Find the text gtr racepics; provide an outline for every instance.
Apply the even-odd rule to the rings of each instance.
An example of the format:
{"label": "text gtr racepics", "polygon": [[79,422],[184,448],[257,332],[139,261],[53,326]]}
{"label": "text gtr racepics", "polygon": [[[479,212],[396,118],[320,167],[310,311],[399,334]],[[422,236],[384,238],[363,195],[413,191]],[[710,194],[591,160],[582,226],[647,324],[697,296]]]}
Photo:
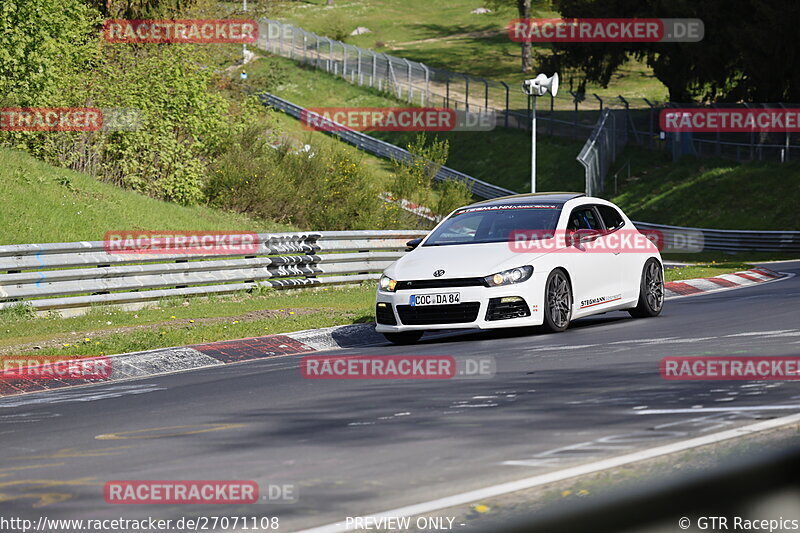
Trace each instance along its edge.
{"label": "text gtr racepics", "polygon": [[575,193],[542,193],[510,196],[472,204],[455,210],[423,239],[408,241],[411,251],[386,269],[379,282],[376,305],[377,330],[393,343],[414,343],[428,330],[463,328],[483,329],[542,325],[547,331],[564,331],[573,319],[616,310],[627,310],[633,317],[652,317],[661,313],[664,297],[663,270],[660,254],[652,236],[638,231],[624,213],[611,202]]}

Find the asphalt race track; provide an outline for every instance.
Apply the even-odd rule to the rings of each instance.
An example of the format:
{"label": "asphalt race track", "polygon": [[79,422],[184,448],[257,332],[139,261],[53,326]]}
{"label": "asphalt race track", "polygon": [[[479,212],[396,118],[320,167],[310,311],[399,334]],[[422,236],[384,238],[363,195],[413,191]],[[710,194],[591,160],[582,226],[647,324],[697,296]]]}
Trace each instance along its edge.
{"label": "asphalt race track", "polygon": [[[658,360],[669,355],[797,355],[800,348],[800,276],[751,287],[668,301],[661,318],[633,320],[622,312],[577,321],[566,333],[547,335],[526,331],[469,333],[442,337],[411,347],[384,346],[335,352],[339,354],[495,356],[497,372],[493,379],[461,380],[312,380],[301,377],[298,357],[275,358],[113,384],[102,384],[0,399],[0,430],[3,453],[0,460],[2,516],[64,518],[177,517],[204,515],[279,516],[282,531],[291,531],[382,511],[748,424],[800,412],[800,385],[791,382],[665,381],[659,375]],[[237,506],[113,505],[104,502],[103,489],[106,480],[247,479],[260,485],[289,484],[297,486],[296,503]],[[800,274],[800,261],[768,266],[778,271]]]}

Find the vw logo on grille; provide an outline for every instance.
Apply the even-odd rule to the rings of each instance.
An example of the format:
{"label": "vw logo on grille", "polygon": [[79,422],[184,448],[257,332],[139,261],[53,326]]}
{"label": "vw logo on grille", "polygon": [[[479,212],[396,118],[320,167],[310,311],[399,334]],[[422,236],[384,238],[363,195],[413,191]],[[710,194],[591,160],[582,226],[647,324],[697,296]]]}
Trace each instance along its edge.
{"label": "vw logo on grille", "polygon": [[443,274],[444,276],[445,271],[441,269],[437,270],[433,273],[434,278],[435,277],[441,277]]}

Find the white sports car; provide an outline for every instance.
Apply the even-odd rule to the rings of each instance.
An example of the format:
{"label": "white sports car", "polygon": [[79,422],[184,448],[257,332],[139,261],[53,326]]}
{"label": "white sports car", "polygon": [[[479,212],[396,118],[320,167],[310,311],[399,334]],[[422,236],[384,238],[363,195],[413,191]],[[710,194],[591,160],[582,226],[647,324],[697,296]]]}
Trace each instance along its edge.
{"label": "white sports car", "polygon": [[639,232],[623,212],[611,202],[577,193],[540,193],[510,196],[481,202],[456,209],[424,238],[408,242],[410,252],[387,268],[379,282],[376,301],[377,330],[393,343],[403,344],[416,342],[426,330],[465,328],[486,329],[540,325],[549,331],[564,331],[573,319],[616,310],[627,310],[633,317],[651,317],[661,313],[664,296],[662,261],[657,247],[649,237]]}

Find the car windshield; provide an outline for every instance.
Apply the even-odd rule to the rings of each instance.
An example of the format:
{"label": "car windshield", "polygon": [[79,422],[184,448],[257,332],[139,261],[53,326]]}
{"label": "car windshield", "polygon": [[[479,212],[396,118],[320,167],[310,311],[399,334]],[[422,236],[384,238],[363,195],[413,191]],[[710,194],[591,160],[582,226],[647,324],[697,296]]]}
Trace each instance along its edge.
{"label": "car windshield", "polygon": [[455,212],[436,229],[422,246],[433,246],[503,242],[508,240],[513,231],[554,231],[561,211],[561,205],[551,204],[522,204],[518,205],[480,206],[463,208]]}

